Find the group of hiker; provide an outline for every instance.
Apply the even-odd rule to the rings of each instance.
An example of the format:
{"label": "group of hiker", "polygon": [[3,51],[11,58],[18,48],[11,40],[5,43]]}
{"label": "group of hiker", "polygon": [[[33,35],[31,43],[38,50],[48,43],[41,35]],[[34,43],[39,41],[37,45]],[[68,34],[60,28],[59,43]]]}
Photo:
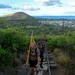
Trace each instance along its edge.
{"label": "group of hiker", "polygon": [[28,52],[26,64],[26,68],[28,68],[28,63],[32,69],[31,70],[31,75],[33,75],[35,71],[36,71],[38,66],[39,66],[39,64],[42,69],[43,67],[42,63],[43,65],[43,60],[45,49],[45,44],[46,40],[44,39],[40,39],[36,42],[38,43],[32,42],[30,43]]}

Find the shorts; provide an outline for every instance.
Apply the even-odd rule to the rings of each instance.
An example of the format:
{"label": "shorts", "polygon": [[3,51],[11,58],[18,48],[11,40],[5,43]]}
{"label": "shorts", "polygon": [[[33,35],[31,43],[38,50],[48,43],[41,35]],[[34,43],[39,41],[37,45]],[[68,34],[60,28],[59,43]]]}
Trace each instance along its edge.
{"label": "shorts", "polygon": [[30,67],[35,67],[36,69],[37,61],[38,60],[29,60]]}

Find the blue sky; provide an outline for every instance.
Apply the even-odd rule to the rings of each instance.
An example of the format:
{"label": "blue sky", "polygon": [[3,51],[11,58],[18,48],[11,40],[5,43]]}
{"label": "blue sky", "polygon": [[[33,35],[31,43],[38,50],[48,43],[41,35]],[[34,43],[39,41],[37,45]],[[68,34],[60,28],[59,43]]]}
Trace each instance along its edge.
{"label": "blue sky", "polygon": [[75,0],[0,0],[0,16],[3,16],[4,15],[13,13],[18,12],[24,12],[32,16],[75,16]]}

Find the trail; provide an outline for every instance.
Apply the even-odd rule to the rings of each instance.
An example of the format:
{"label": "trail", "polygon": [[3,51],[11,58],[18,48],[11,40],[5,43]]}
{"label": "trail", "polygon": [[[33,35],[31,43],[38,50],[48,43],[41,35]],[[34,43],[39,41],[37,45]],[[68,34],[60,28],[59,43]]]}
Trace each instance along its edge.
{"label": "trail", "polygon": [[[43,69],[42,68],[40,72],[39,70],[39,73],[36,75],[64,75],[62,70],[59,65],[55,62],[55,57],[54,56],[50,51],[49,49],[48,51],[47,45],[46,43],[46,45],[45,49],[46,47],[45,51],[44,56]],[[30,75],[31,72],[30,73],[31,69],[30,71],[30,67],[27,71],[26,68],[25,64],[23,64],[20,69],[20,71],[19,69],[16,75]]]}
{"label": "trail", "polygon": [[[37,75],[64,75],[62,70],[59,65],[55,62],[55,58],[54,55],[49,51],[51,50],[48,50],[47,44],[46,44],[44,56],[43,67],[44,68],[40,70]],[[31,71],[29,66],[28,70],[26,70],[26,65],[24,64],[20,66],[18,70],[17,68],[17,71],[13,74],[6,74],[0,73],[0,75],[30,75],[31,72],[29,71]]]}

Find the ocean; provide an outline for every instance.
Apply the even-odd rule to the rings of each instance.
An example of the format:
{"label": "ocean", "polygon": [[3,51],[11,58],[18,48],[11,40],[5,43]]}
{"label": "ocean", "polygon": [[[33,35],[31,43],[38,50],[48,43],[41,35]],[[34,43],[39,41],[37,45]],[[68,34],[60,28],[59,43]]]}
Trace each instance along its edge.
{"label": "ocean", "polygon": [[32,16],[36,18],[41,18],[52,19],[75,19],[75,16]]}

